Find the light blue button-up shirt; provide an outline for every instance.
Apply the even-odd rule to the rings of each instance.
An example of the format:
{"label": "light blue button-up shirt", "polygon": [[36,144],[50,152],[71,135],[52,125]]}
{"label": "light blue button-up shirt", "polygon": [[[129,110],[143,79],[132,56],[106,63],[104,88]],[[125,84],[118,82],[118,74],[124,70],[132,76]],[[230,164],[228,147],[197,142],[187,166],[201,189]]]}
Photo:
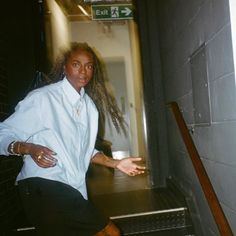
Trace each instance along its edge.
{"label": "light blue button-up shirt", "polygon": [[9,144],[14,140],[38,144],[45,146],[57,153],[56,157],[58,161],[56,166],[48,168],[40,168],[28,154],[24,158],[24,165],[17,178],[19,180],[31,177],[39,177],[59,181],[70,185],[79,190],[84,197],[87,198],[87,193],[85,180],[85,176],[91,159],[97,151],[94,148],[97,134],[98,124],[98,112],[92,100],[85,92],[82,87],[80,94],[73,88],[66,78],[61,81],[35,90],[29,93],[24,100],[20,101],[16,107],[15,111],[10,117],[0,124],[0,154],[5,155],[9,155],[7,148]]}

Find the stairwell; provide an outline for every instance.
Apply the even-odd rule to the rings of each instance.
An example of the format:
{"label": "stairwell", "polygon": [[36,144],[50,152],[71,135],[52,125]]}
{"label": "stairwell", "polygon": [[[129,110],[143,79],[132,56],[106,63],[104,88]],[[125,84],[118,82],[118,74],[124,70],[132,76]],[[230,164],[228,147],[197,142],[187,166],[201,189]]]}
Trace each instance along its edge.
{"label": "stairwell", "polygon": [[[194,231],[189,212],[184,196],[178,188],[173,183],[171,179],[168,179],[166,188],[157,188],[153,189],[147,188],[142,188],[136,189],[146,176],[128,177],[115,176],[115,172],[99,167],[88,179],[89,194],[91,200],[104,214],[109,215],[112,220],[120,227],[122,235],[159,236],[194,236]],[[16,174],[21,166],[17,159],[2,159],[1,163],[1,202],[5,204],[1,204],[1,221],[0,236],[12,236],[17,235],[28,236],[32,236],[36,235],[34,227],[28,224],[20,206],[18,196],[14,185],[14,181]],[[115,189],[123,190],[117,192],[116,193]],[[94,177],[97,180],[94,182]],[[108,185],[110,189],[108,191]]]}

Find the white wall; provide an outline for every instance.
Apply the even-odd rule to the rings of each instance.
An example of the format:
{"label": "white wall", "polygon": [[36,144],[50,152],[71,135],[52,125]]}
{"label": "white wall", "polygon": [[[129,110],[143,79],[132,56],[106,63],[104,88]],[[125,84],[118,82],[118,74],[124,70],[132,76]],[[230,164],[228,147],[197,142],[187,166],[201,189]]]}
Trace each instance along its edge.
{"label": "white wall", "polygon": [[234,0],[229,0],[230,12],[231,26],[232,38],[233,50],[234,64],[234,68],[236,68],[236,1]]}
{"label": "white wall", "polygon": [[[164,0],[160,2],[159,12],[160,26],[160,44],[163,69],[163,80],[165,91],[166,102],[173,101],[177,101],[182,111],[187,124],[194,127],[194,132],[192,136],[196,145],[204,165],[211,180],[221,205],[233,231],[236,235],[236,190],[235,186],[236,172],[236,104],[235,75],[233,57],[231,31],[231,25],[229,11],[229,0]],[[189,195],[192,196],[197,206],[197,209],[190,209],[194,212],[193,217],[199,220],[196,225],[196,235],[220,235],[210,212],[196,175],[184,146],[172,114],[168,109],[168,132],[171,172],[170,174],[174,176]],[[206,53],[205,57],[207,68],[210,104],[210,125],[206,126],[196,126],[194,118],[193,91],[190,67],[190,56],[205,42]],[[201,231],[200,223],[204,229]],[[199,91],[201,98],[201,91]]]}
{"label": "white wall", "polygon": [[[95,21],[84,21],[82,22],[71,22],[70,25],[71,33],[71,37],[72,41],[87,42],[91,46],[96,48],[100,54],[102,58],[106,61],[113,61],[117,58],[123,58],[125,65],[125,70],[127,81],[128,98],[130,121],[131,119],[129,130],[130,144],[130,153],[133,155],[138,155],[139,153],[137,132],[136,111],[137,109],[134,94],[134,84],[133,69],[130,40],[129,30],[129,26],[127,22],[124,25],[123,23],[119,24],[105,25],[99,22]],[[122,137],[117,136],[117,140]]]}
{"label": "white wall", "polygon": [[61,47],[66,47],[70,41],[70,34],[69,30],[68,21],[64,14],[56,2],[51,0],[47,0],[47,5],[49,10],[50,24],[51,28],[49,31],[51,35],[48,35],[50,42],[51,47],[52,60],[54,61],[57,56]]}

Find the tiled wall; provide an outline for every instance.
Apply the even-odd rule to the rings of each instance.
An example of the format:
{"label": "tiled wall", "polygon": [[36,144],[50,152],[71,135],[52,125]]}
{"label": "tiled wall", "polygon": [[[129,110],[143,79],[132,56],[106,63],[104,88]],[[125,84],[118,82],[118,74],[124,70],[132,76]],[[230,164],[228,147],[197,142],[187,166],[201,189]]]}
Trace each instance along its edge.
{"label": "tiled wall", "polygon": [[[22,209],[21,204],[19,204],[19,199],[15,184],[16,175],[17,175],[22,164],[22,159],[18,157],[10,157],[0,156],[0,235],[4,235],[4,230],[12,227],[17,224],[21,217]],[[4,37],[0,37],[0,98],[0,121],[2,121],[7,117],[9,108],[8,85],[7,81],[8,77],[7,75],[5,51]]]}
{"label": "tiled wall", "polygon": [[17,157],[13,157],[9,158],[9,157],[0,156],[0,235],[3,235],[2,234],[5,230],[17,227],[20,225],[24,218],[24,214],[22,212],[22,206],[21,206],[17,190],[15,185],[15,181],[16,175],[17,175],[22,164],[21,158]]}
{"label": "tiled wall", "polygon": [[0,121],[4,119],[7,115],[8,107],[8,98],[7,87],[8,89],[7,83],[6,66],[6,60],[4,48],[4,41],[1,36],[0,43]]}
{"label": "tiled wall", "polygon": [[[192,136],[199,152],[202,160],[211,180],[222,207],[228,219],[233,232],[236,234],[236,190],[235,186],[236,170],[236,101],[235,78],[233,60],[229,6],[228,0],[161,0],[159,6],[160,38],[161,58],[162,64],[164,89],[166,102],[173,101],[177,101],[182,111],[188,126],[195,128]],[[196,235],[220,235],[212,217],[199,183],[177,128],[171,112],[167,110],[168,118],[168,139],[170,158],[170,164],[171,174],[180,182],[182,186],[190,195],[195,203],[196,209],[192,204],[193,217],[197,219],[196,228]],[[194,114],[193,92],[199,92],[198,97],[201,97],[201,90],[193,89],[192,83],[190,59],[194,52],[205,43],[205,59],[207,71],[208,87],[210,107],[210,125],[195,125]],[[204,100],[201,105],[204,106]]]}

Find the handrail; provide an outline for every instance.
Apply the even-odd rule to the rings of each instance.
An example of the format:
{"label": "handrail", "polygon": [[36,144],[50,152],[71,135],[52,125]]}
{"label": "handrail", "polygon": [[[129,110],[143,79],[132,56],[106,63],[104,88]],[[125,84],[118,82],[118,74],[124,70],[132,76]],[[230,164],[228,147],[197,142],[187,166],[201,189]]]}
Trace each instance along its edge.
{"label": "handrail", "polygon": [[170,106],[173,112],[178,126],[185,144],[188,152],[192,161],[193,165],[204,193],[213,216],[218,227],[219,231],[222,236],[233,236],[233,234],[228,222],[221,207],[219,202],[212,185],[205,169],[203,165],[197,150],[188,129],[183,117],[180,111],[178,104],[175,102],[170,102],[168,105]]}

